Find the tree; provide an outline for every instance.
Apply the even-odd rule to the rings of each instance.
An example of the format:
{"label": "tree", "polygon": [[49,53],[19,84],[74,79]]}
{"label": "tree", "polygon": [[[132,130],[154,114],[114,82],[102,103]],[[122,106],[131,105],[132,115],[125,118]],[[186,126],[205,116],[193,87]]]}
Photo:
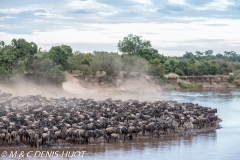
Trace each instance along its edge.
{"label": "tree", "polygon": [[87,54],[80,54],[74,55],[68,59],[68,69],[71,70],[79,70],[83,73],[84,77],[88,75],[90,75],[94,74],[94,70],[92,68],[90,64],[91,64],[93,57],[93,55],[89,53]]}
{"label": "tree", "polygon": [[184,76],[185,75],[183,70],[182,70],[178,68],[176,68],[175,73],[180,76]]}
{"label": "tree", "polygon": [[119,73],[119,70],[122,69],[122,64],[121,62],[122,60],[119,54],[117,53],[99,52],[95,52],[95,55],[92,60],[91,65],[92,69],[95,71],[105,71],[107,75],[113,75],[115,73]]}
{"label": "tree", "polygon": [[175,73],[176,66],[176,62],[174,60],[170,60],[168,64],[167,66],[166,64],[169,74],[170,72]]}
{"label": "tree", "polygon": [[60,84],[65,81],[66,81],[66,77],[63,71],[61,71],[61,66],[59,65],[54,64],[52,60],[46,58],[43,58],[39,59],[34,59],[33,63],[31,64],[32,66],[27,70],[30,74],[31,72],[31,78],[32,78],[38,82],[44,83],[47,82],[51,82],[55,84]]}
{"label": "tree", "polygon": [[190,64],[194,64],[196,61],[192,58],[188,61]]}
{"label": "tree", "polygon": [[208,50],[204,52],[205,56],[212,56],[213,54],[213,50]]}
{"label": "tree", "polygon": [[231,51],[224,51],[224,56],[229,57],[231,55]]}
{"label": "tree", "polygon": [[73,55],[72,50],[72,48],[70,46],[62,44],[61,47],[66,53],[68,57],[69,57]]}
{"label": "tree", "polygon": [[217,73],[217,69],[216,65],[212,64],[210,64],[208,69],[208,73],[211,75],[216,75]]}
{"label": "tree", "polygon": [[24,39],[17,39],[19,40],[13,39],[10,45],[4,45],[6,44],[2,41],[1,40],[0,49],[0,71],[1,79],[3,80],[7,80],[15,74],[13,73],[23,73],[26,67],[26,63],[28,63],[33,60],[34,55],[37,51],[37,46],[36,44],[32,42],[28,42]]}
{"label": "tree", "polygon": [[216,54],[217,59],[218,58],[220,58],[225,57],[221,54],[220,53]]}
{"label": "tree", "polygon": [[163,78],[165,73],[165,69],[163,65],[162,64],[159,59],[156,58],[150,61],[151,71],[150,71],[153,75],[162,77]]}
{"label": "tree", "polygon": [[197,57],[201,57],[204,53],[199,51],[196,51],[195,53]]}
{"label": "tree", "polygon": [[124,55],[122,56],[123,62],[123,66],[122,68],[123,70],[129,72],[127,73],[134,72],[146,72],[148,70],[148,66],[149,62],[145,59],[141,57],[138,55]]}
{"label": "tree", "polygon": [[144,48],[148,48],[148,50],[151,46],[151,44],[149,40],[142,40],[142,37],[137,35],[129,34],[129,35],[123,38],[123,40],[118,42],[118,46],[117,46],[119,50],[120,51],[126,54],[136,54],[138,53],[140,49]]}
{"label": "tree", "polygon": [[189,61],[183,60],[178,62],[176,65],[176,69],[175,71],[178,75],[182,76],[186,75],[190,75],[192,71],[193,68],[192,67],[195,62],[193,64],[191,60]]}
{"label": "tree", "polygon": [[234,75],[230,75],[228,79],[231,84],[235,79],[236,77]]}
{"label": "tree", "polygon": [[164,64],[167,59],[164,55],[158,53],[158,50],[157,50],[153,48],[141,48],[138,52],[138,53],[141,57],[147,59],[145,60],[150,61],[156,58],[159,59],[162,64]]}
{"label": "tree", "polygon": [[62,70],[66,70],[68,68],[68,64],[67,61],[68,57],[72,56],[72,51],[71,47],[64,45],[60,45],[62,46],[54,46],[52,47],[47,55],[47,57],[53,60],[56,65],[60,65],[62,66]]}
{"label": "tree", "polygon": [[239,56],[236,52],[232,51],[229,53],[231,53],[229,57],[229,61],[234,61],[234,62],[238,61],[239,57]]}
{"label": "tree", "polygon": [[37,53],[38,48],[36,44],[32,42],[26,42],[26,40],[24,39],[17,39],[19,40],[13,39],[12,42],[12,54],[13,54],[15,59],[17,60],[21,60],[25,58],[28,58],[32,56],[36,53]]}
{"label": "tree", "polygon": [[195,56],[194,55],[192,52],[186,52],[183,56],[183,58],[190,59],[194,59]]}
{"label": "tree", "polygon": [[0,41],[0,49],[4,48],[5,44],[5,42],[4,41]]}

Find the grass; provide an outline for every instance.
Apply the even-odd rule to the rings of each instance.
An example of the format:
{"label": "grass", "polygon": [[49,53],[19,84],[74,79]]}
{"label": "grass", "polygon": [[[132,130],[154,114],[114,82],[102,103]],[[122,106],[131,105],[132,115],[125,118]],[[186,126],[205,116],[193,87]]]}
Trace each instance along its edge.
{"label": "grass", "polygon": [[230,84],[228,82],[224,82],[222,85],[225,87],[229,87]]}
{"label": "grass", "polygon": [[202,84],[198,82],[194,83],[190,83],[182,80],[180,79],[177,80],[179,86],[182,88],[187,89],[194,88],[198,88],[202,87]]}
{"label": "grass", "polygon": [[172,84],[168,84],[168,88],[172,90],[176,90],[177,89],[176,85]]}
{"label": "grass", "polygon": [[240,81],[235,80],[234,83],[235,86],[240,87]]}

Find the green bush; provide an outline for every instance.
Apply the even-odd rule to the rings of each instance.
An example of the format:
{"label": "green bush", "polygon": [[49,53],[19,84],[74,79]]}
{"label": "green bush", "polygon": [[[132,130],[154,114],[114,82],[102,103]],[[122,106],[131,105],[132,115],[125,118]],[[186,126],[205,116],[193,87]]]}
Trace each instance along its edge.
{"label": "green bush", "polygon": [[92,75],[95,74],[96,71],[94,70],[93,69],[90,64],[91,64],[93,58],[93,54],[88,53],[86,54],[80,54],[82,53],[75,55],[71,56],[73,57],[68,58],[68,69],[71,73],[72,70],[80,70],[83,75],[86,76]]}
{"label": "green bush", "polygon": [[185,75],[183,71],[184,70],[182,70],[178,68],[176,68],[175,73],[181,76],[184,76]]}
{"label": "green bush", "polygon": [[93,58],[92,59],[90,66],[94,71],[105,71],[107,75],[112,75],[119,72],[120,69],[122,69],[123,63],[120,55],[116,53],[100,52],[96,52]]}
{"label": "green bush", "polygon": [[156,58],[150,61],[150,73],[155,76],[159,76],[163,78],[165,73],[165,69],[160,60]]}
{"label": "green bush", "polygon": [[168,88],[172,90],[176,90],[177,89],[176,85],[172,84],[168,84]]}
{"label": "green bush", "polygon": [[63,71],[60,68],[62,67],[59,65],[55,65],[53,61],[49,59],[37,59],[35,60],[34,60],[30,67],[29,65],[28,73],[31,73],[31,78],[36,81],[38,82],[42,82],[42,83],[46,82],[50,82],[56,84],[60,84],[65,81],[66,81],[66,77]]}
{"label": "green bush", "polygon": [[68,68],[68,61],[67,63],[68,58],[72,56],[72,50],[70,46],[64,45],[60,45],[62,46],[54,46],[50,49],[49,53],[46,56],[52,60],[53,60],[53,62],[57,65],[61,65],[61,70],[67,70]]}
{"label": "green bush", "polygon": [[191,83],[184,81],[180,79],[177,80],[179,86],[182,88],[187,89],[194,88],[198,88],[202,87],[202,84],[198,82],[196,83]]}
{"label": "green bush", "polygon": [[122,69],[123,70],[129,73],[132,72],[147,72],[148,68],[149,70],[149,64],[148,66],[149,62],[145,59],[143,58],[138,55],[122,55],[122,65],[118,62],[121,62],[120,60],[119,60],[115,62],[115,66],[117,66],[121,65]]}
{"label": "green bush", "polygon": [[235,76],[234,75],[230,75],[228,79],[231,84],[235,79]]}

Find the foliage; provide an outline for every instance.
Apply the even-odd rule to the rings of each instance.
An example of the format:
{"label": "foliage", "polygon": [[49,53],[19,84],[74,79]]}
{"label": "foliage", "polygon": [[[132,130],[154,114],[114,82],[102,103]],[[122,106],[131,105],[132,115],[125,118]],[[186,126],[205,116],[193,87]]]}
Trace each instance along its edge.
{"label": "foliage", "polygon": [[230,84],[228,82],[224,82],[222,85],[226,87],[229,87]]}
{"label": "foliage", "polygon": [[48,59],[44,58],[46,59],[35,59],[29,68],[28,72],[31,73],[32,73],[32,77],[33,79],[38,81],[39,82],[52,82],[56,84],[60,84],[65,81],[66,81],[66,77],[63,71],[60,70],[61,66],[57,65],[54,64],[52,60]]}
{"label": "foliage", "polygon": [[177,89],[176,85],[172,84],[168,84],[168,88],[172,90],[176,90]]}
{"label": "foliage", "polygon": [[93,58],[91,64],[91,68],[92,66],[93,71],[105,71],[107,75],[113,75],[115,73],[119,73],[122,68],[123,63],[120,61],[122,61],[121,56],[117,53],[98,52],[97,52],[95,52],[95,54]]}
{"label": "foliage", "polygon": [[127,73],[134,72],[147,72],[149,66],[147,65],[149,64],[147,60],[137,55],[122,55],[122,59],[123,65],[122,69],[125,71],[129,72]]}
{"label": "foliage", "polygon": [[147,48],[147,49],[151,47],[151,42],[148,40],[142,40],[142,37],[137,35],[129,34],[128,36],[124,37],[122,41],[121,40],[119,41],[117,46],[119,50],[120,51],[126,54],[136,54],[138,53],[140,49]]}
{"label": "foliage", "polygon": [[239,70],[235,70],[234,73],[235,76],[239,78],[240,78],[240,68]]}
{"label": "foliage", "polygon": [[28,42],[24,39],[13,39],[10,45],[6,45],[2,40],[0,43],[0,80],[8,81],[11,77],[15,75],[28,73],[31,74],[34,80],[43,81],[53,82],[54,83],[59,84],[65,81],[66,79],[64,72],[62,70],[67,67],[66,58],[72,55],[72,50],[70,46],[65,45],[53,47],[48,54],[46,51],[42,52],[40,47],[39,51],[37,45],[33,42]]}
{"label": "foliage", "polygon": [[73,53],[72,48],[70,46],[62,44],[61,46],[60,46],[62,50],[64,50],[67,56],[70,57],[74,54],[71,53]]}
{"label": "foliage", "polygon": [[83,74],[84,76],[89,75],[90,75],[94,74],[94,70],[92,69],[90,65],[92,61],[93,57],[94,56],[90,53],[86,54],[80,54],[74,55],[68,59],[68,63],[69,67],[67,68],[71,71],[72,70],[80,70]]}
{"label": "foliage", "polygon": [[37,51],[37,46],[36,44],[32,42],[28,42],[24,39],[17,39],[19,40],[13,39],[10,45],[4,45],[6,44],[2,41],[1,40],[0,47],[0,80],[8,81],[14,74],[15,73],[22,73],[24,72],[25,64],[26,63],[32,60],[34,55]]}
{"label": "foliage", "polygon": [[55,64],[57,65],[61,65],[61,70],[66,70],[68,68],[68,64],[67,61],[68,57],[72,56],[72,50],[70,46],[64,45],[60,45],[62,46],[54,46],[52,47],[47,55],[47,59],[48,58],[52,59]]}
{"label": "foliage", "polygon": [[31,42],[26,42],[26,40],[24,39],[17,39],[19,40],[13,39],[12,42],[12,49],[11,51],[14,57],[14,59],[19,60],[24,60],[24,58],[28,58],[32,56],[36,53],[37,53],[37,45],[35,43]]}
{"label": "foliage", "polygon": [[181,76],[184,76],[186,74],[183,72],[184,71],[178,68],[176,68],[175,73]]}
{"label": "foliage", "polygon": [[235,79],[235,76],[234,75],[230,75],[228,79],[231,84]]}
{"label": "foliage", "polygon": [[240,81],[238,80],[236,81],[234,81],[234,85],[237,85],[235,86],[240,87]]}
{"label": "foliage", "polygon": [[191,52],[186,52],[183,56],[183,58],[189,59],[193,59],[195,57],[193,53]]}
{"label": "foliage", "polygon": [[55,65],[53,65],[51,69],[50,67],[50,69],[45,71],[45,76],[42,78],[45,78],[47,81],[52,82],[56,84],[60,84],[66,81],[66,76],[63,71],[61,71],[60,67]]}
{"label": "foliage", "polygon": [[160,60],[156,58],[150,61],[150,63],[151,68],[150,73],[151,73],[156,76],[161,76],[159,77],[163,78],[165,73],[165,69]]}
{"label": "foliage", "polygon": [[208,67],[208,73],[211,75],[216,75],[218,69],[217,68],[214,64],[210,64]]}
{"label": "foliage", "polygon": [[191,83],[184,81],[180,79],[177,80],[177,81],[180,87],[181,85],[181,88],[188,89],[193,88],[197,88],[202,87],[202,84],[197,82],[198,83]]}
{"label": "foliage", "polygon": [[140,57],[141,56],[143,58],[144,58],[148,61],[150,61],[154,59],[159,59],[160,61],[160,63],[164,64],[167,59],[164,55],[158,53],[158,50],[157,50],[153,48],[141,48],[138,53]]}
{"label": "foliage", "polygon": [[[216,74],[225,75],[229,75],[229,73],[234,73],[236,77],[240,77],[240,55],[233,51],[224,51],[224,53],[220,53],[214,54],[213,50],[186,52],[183,56],[177,57],[167,57],[161,54],[159,54],[157,49],[152,48],[150,41],[142,39],[142,37],[137,35],[130,34],[118,42],[118,50],[124,53],[121,55],[112,52],[96,51],[92,54],[83,54],[78,51],[73,52],[72,48],[69,45],[53,46],[49,52],[43,51],[33,42],[28,42],[23,39],[13,39],[10,45],[6,45],[4,41],[0,41],[0,80],[7,80],[15,75],[30,72],[36,76],[44,75],[46,80],[53,81],[58,83],[63,82],[62,71],[67,70],[80,70],[84,76],[93,75],[98,71],[105,71],[107,75],[112,75],[120,73],[121,70],[129,72],[144,72],[155,76],[159,76],[163,78],[165,74],[173,73],[181,76],[185,76],[218,75]],[[43,67],[44,64],[52,67],[48,69],[37,69],[36,66]],[[230,79],[228,80],[235,84],[236,79]],[[59,75],[59,80],[56,76]],[[185,83],[181,83],[180,84],[185,85]]]}

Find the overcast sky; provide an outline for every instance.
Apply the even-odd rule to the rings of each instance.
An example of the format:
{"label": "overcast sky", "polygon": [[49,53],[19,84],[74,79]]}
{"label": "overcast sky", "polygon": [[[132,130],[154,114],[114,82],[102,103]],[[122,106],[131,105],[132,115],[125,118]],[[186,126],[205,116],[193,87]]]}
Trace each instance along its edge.
{"label": "overcast sky", "polygon": [[8,44],[14,38],[23,38],[29,41],[33,41],[40,47],[47,49],[54,45],[68,44],[75,50],[84,52],[89,51],[117,51],[117,42],[129,34],[141,35],[143,39],[150,40],[153,47],[159,50],[159,53],[170,56],[182,55],[187,51],[195,52],[196,50],[205,51],[211,49],[216,53],[222,53],[226,50],[230,51],[233,50],[240,54],[240,0],[0,0],[0,40],[4,40]]}

